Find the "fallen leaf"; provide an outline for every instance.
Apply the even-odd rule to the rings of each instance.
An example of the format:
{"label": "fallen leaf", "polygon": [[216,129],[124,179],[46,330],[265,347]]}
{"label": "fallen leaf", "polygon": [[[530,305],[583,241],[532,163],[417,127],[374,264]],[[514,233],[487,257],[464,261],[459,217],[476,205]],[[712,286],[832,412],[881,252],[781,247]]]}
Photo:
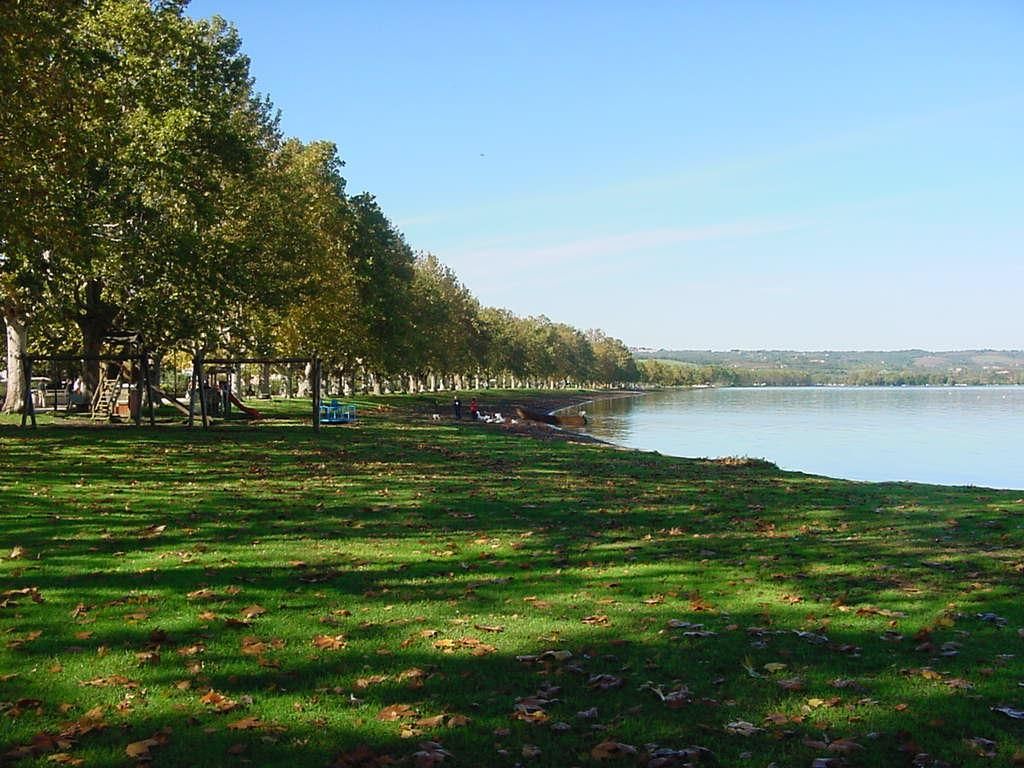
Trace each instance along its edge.
{"label": "fallen leaf", "polygon": [[149,738],[126,745],[125,752],[129,757],[138,758],[148,757],[150,749],[161,744],[157,739]]}
{"label": "fallen leaf", "polygon": [[861,745],[849,739],[844,739],[836,739],[829,743],[827,749],[831,752],[836,752],[842,754],[847,754],[864,748]]}
{"label": "fallen leaf", "polygon": [[363,678],[357,678],[355,685],[356,688],[363,690],[373,685],[386,681],[390,677],[387,675],[379,674]]}
{"label": "fallen leaf", "polygon": [[538,757],[542,754],[542,750],[537,745],[529,744],[524,744],[521,750],[521,753],[524,758],[531,759]]}
{"label": "fallen leaf", "polygon": [[624,683],[623,678],[609,674],[599,674],[590,677],[587,682],[588,687],[600,690],[609,690],[621,687]]}
{"label": "fallen leaf", "polygon": [[992,711],[1001,713],[1013,719],[1024,719],[1024,710],[1014,708],[1007,706],[998,706],[996,707],[992,707]]}
{"label": "fallen leaf", "polygon": [[637,754],[637,749],[629,744],[609,740],[601,742],[593,747],[590,752],[590,756],[596,760],[603,760],[635,755]]}
{"label": "fallen leaf", "polygon": [[965,739],[964,742],[973,749],[980,756],[988,758],[996,757],[998,745],[994,741],[981,737],[974,737],[969,739]]}
{"label": "fallen leaf", "polygon": [[81,686],[103,687],[122,686],[130,688],[139,688],[139,683],[128,678],[122,675],[115,674],[107,677],[101,677],[86,681],[79,681]]}
{"label": "fallen leaf", "polygon": [[203,703],[211,707],[216,711],[222,713],[226,713],[238,708],[239,703],[212,689],[199,698]]}
{"label": "fallen leaf", "polygon": [[347,645],[347,641],[343,635],[330,636],[319,634],[313,637],[312,644],[317,648],[325,650],[339,650],[344,649]]}
{"label": "fallen leaf", "polygon": [[377,714],[377,719],[381,721],[393,721],[408,717],[409,718],[417,716],[415,710],[404,704],[395,704],[384,708]]}
{"label": "fallen leaf", "polygon": [[268,611],[264,608],[256,603],[245,608],[240,612],[244,619],[249,620],[256,618],[263,615]]}
{"label": "fallen leaf", "polygon": [[747,737],[763,732],[765,730],[746,721],[734,721],[726,724],[725,728],[726,732]]}
{"label": "fallen leaf", "polygon": [[420,749],[413,754],[415,768],[431,768],[444,762],[445,758],[452,755],[447,751],[437,742],[421,742],[419,745]]}

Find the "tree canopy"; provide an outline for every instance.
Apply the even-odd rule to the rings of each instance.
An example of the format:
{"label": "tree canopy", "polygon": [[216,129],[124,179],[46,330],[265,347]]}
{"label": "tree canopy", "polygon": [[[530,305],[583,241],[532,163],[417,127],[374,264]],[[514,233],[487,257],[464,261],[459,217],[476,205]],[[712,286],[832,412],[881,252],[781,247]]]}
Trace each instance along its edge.
{"label": "tree canopy", "polygon": [[93,354],[112,328],[140,330],[151,349],[261,354],[319,354],[339,374],[414,388],[501,380],[505,384],[557,385],[635,381],[638,373],[623,345],[599,332],[583,332],[541,317],[520,318],[505,310],[484,308],[436,254],[416,253],[369,192],[349,196],[335,144],[281,138],[274,106],[255,91],[237,31],[223,19],[195,20],[184,15],[185,0],[18,0],[0,6],[0,296],[7,328],[9,387],[6,409],[18,407],[17,356],[31,349],[52,349],[69,342]]}

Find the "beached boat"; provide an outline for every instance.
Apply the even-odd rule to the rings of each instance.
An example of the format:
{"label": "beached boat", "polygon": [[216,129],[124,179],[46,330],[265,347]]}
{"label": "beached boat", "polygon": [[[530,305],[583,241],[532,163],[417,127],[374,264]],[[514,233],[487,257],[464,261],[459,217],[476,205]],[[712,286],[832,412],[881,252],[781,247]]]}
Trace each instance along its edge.
{"label": "beached boat", "polygon": [[586,425],[587,421],[585,414],[581,413],[553,414],[548,414],[517,406],[515,410],[518,417],[525,420],[529,420],[548,424],[561,427],[582,427]]}

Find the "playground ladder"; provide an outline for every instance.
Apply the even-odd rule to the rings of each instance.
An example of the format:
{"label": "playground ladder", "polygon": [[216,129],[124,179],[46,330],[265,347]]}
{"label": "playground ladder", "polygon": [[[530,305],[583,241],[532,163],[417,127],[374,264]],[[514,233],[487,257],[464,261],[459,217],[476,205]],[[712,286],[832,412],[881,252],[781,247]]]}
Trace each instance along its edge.
{"label": "playground ladder", "polygon": [[113,413],[120,393],[121,385],[121,377],[119,375],[113,378],[104,378],[101,382],[94,402],[92,414],[92,419],[103,418],[109,418]]}

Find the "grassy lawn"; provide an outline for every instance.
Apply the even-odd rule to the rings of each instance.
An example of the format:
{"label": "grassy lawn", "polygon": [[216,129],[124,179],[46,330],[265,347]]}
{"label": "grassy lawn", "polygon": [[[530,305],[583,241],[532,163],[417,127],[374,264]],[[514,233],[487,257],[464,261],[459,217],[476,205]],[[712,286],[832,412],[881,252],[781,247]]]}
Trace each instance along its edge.
{"label": "grassy lawn", "polygon": [[1024,671],[1024,492],[847,482],[779,471],[768,465],[687,460],[509,435],[497,427],[400,416],[410,403],[393,397],[385,411],[365,408],[358,424],[313,431],[279,422],[212,430],[68,427],[44,417],[35,432],[0,424],[0,752],[0,763],[185,766],[506,766],[686,765],[761,766],[1011,766],[1024,762]]}

